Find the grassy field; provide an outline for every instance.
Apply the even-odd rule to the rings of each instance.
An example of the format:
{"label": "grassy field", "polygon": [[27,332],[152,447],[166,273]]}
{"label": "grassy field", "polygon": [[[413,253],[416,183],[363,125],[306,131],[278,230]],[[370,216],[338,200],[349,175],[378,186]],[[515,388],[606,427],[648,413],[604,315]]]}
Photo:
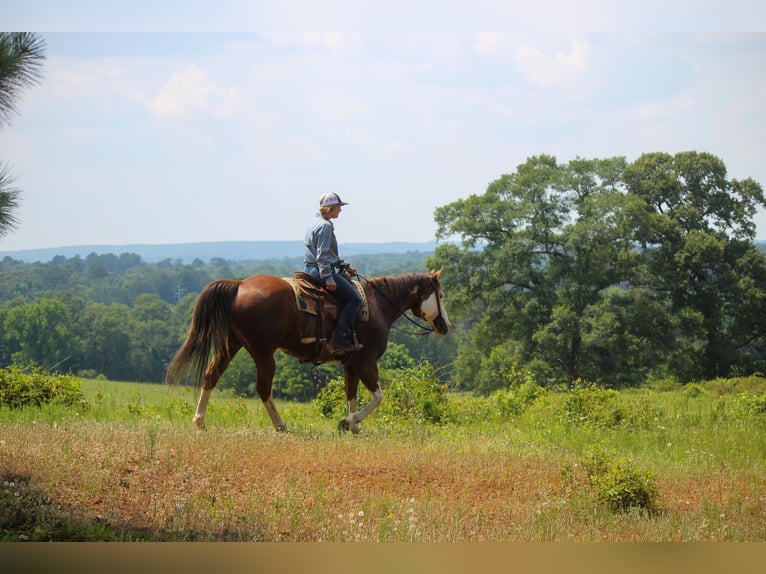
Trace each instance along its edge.
{"label": "grassy field", "polygon": [[189,388],[84,380],[87,409],[48,405],[0,410],[0,539],[7,541],[44,540],[255,541],[766,541],[766,379],[750,379],[719,381],[668,390],[605,391],[589,389],[557,393],[503,393],[487,398],[445,396],[446,415],[437,423],[420,421],[418,416],[397,417],[381,409],[363,423],[361,435],[337,434],[337,417],[325,418],[316,404],[278,403],[290,433],[276,434],[259,402],[215,392],[207,416],[208,432],[198,432],[190,424],[197,395]]}

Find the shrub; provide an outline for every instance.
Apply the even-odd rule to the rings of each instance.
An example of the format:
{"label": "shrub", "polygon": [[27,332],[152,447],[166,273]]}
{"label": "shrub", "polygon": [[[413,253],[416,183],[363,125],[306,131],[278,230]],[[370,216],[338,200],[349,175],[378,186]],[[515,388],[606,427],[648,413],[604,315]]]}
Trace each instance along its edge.
{"label": "shrub", "polygon": [[625,413],[620,401],[619,393],[615,390],[601,388],[594,385],[576,381],[566,398],[564,406],[564,415],[566,420],[575,424],[591,424],[603,428],[608,428],[616,426],[625,418]]}
{"label": "shrub", "polygon": [[345,385],[343,377],[338,377],[328,381],[327,385],[320,390],[314,402],[318,409],[321,416],[327,418],[333,418],[345,415],[346,404]]}
{"label": "shrub", "polygon": [[760,420],[766,422],[766,392],[760,395],[754,395],[746,392],[742,392],[737,397],[736,408],[743,418]]}
{"label": "shrub", "polygon": [[599,500],[605,503],[611,511],[616,512],[624,511],[633,508],[638,508],[651,511],[656,509],[657,489],[653,476],[649,472],[636,469],[630,459],[622,458],[617,458],[599,448],[594,448],[586,454],[584,465],[588,475],[590,485],[594,489]]}
{"label": "shrub", "polygon": [[621,424],[636,429],[650,429],[657,425],[666,415],[659,403],[655,401],[656,397],[655,393],[641,390],[637,393],[632,395],[633,400],[629,401],[625,401],[625,395],[620,395],[623,400],[621,407],[624,414],[624,418]]}
{"label": "shrub", "polygon": [[[404,419],[438,424],[446,422],[451,419],[451,409],[445,394],[445,386],[440,384],[432,366],[426,362],[415,367],[396,371],[389,371],[392,380],[387,384],[383,385],[384,399],[375,414],[384,420]],[[346,401],[344,381],[341,377],[332,380],[319,393],[314,402],[321,416],[329,418],[345,415]],[[364,387],[360,383],[359,409],[370,400],[366,393],[362,391]]]}
{"label": "shrub", "polygon": [[520,415],[541,396],[547,392],[532,380],[528,380],[509,389],[499,390],[494,392],[485,399],[483,407],[486,411],[486,417],[497,419],[505,419]]}
{"label": "shrub", "polygon": [[491,394],[485,399],[488,418],[495,418],[505,419],[520,415],[524,409],[524,405],[517,395],[511,390],[506,389],[496,391]]}
{"label": "shrub", "polygon": [[24,372],[18,367],[11,367],[6,369],[0,369],[0,405],[5,405],[11,408],[21,408],[27,406],[39,406],[49,403],[61,404],[68,407],[86,408],[88,403],[81,389],[82,380],[70,374],[66,375],[52,375],[41,369],[33,369],[29,372]]}
{"label": "shrub", "polygon": [[649,375],[648,380],[648,386],[654,390],[660,392],[670,392],[678,390],[681,386],[681,384],[676,377],[670,376],[665,376]]}
{"label": "shrub", "polygon": [[419,422],[425,422],[437,424],[448,422],[451,418],[449,404],[445,395],[445,386],[440,384],[433,368],[429,363],[425,362],[413,368],[402,370],[384,390],[385,398],[378,410],[383,418],[402,418]]}
{"label": "shrub", "polygon": [[687,397],[692,398],[704,397],[708,393],[705,389],[701,384],[697,383],[688,383],[684,388],[684,393]]}

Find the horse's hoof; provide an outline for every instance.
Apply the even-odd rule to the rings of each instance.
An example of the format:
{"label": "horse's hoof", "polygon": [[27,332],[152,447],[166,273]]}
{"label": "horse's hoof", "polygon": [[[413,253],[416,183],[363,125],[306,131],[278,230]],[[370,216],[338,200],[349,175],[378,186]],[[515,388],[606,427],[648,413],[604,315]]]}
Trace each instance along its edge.
{"label": "horse's hoof", "polygon": [[338,428],[339,432],[346,432],[351,431],[355,435],[357,435],[361,432],[357,424],[350,424],[347,419],[343,419],[338,423]]}

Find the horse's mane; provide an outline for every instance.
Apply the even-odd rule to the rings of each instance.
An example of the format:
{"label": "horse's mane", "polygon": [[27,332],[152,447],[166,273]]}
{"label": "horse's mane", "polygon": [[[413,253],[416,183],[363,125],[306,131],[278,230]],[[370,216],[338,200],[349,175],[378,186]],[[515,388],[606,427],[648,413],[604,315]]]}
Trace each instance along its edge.
{"label": "horse's mane", "polygon": [[413,286],[423,283],[429,276],[424,273],[418,273],[413,272],[395,275],[381,276],[368,280],[372,285],[374,290],[378,290],[391,300],[396,301],[402,300],[407,298],[412,290]]}

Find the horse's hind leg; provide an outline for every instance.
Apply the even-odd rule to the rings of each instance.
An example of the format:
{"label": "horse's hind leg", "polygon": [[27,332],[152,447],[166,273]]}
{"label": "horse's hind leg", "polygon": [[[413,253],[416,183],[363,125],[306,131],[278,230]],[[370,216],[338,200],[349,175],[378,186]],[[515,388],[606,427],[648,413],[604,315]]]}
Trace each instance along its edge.
{"label": "horse's hind leg", "polygon": [[276,368],[274,353],[251,353],[256,364],[257,375],[256,386],[256,390],[276,430],[282,432],[287,432],[287,427],[280,417],[273,399],[272,386]]}
{"label": "horse's hind leg", "polygon": [[230,363],[233,358],[241,347],[238,343],[230,340],[229,345],[228,353],[224,351],[215,354],[209,364],[204,374],[202,388],[193,420],[195,426],[200,430],[205,430],[205,416],[208,403],[212,392],[220,378]]}
{"label": "horse's hind leg", "polygon": [[194,424],[198,430],[205,430],[205,422],[204,422],[206,410],[210,395],[213,389],[203,387],[201,391],[193,421]]}

